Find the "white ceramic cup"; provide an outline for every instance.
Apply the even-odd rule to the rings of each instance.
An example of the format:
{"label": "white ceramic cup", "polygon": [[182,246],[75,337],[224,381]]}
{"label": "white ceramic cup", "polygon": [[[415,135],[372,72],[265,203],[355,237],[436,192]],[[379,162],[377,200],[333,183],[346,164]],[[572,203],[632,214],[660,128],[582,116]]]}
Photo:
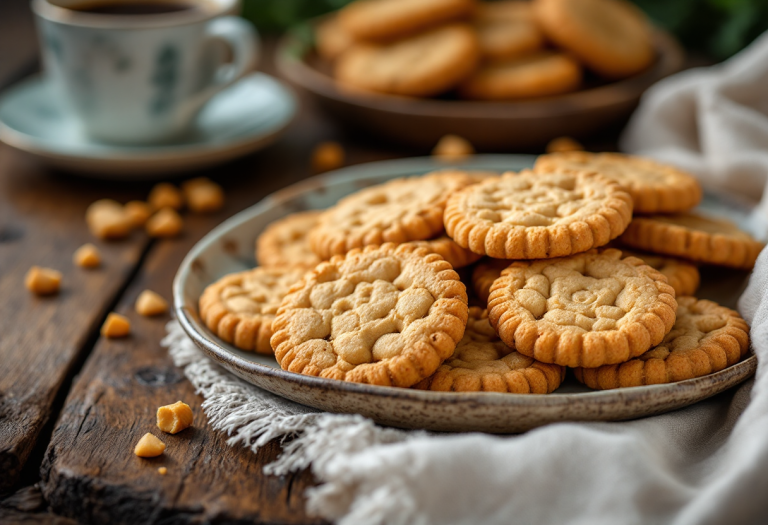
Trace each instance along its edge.
{"label": "white ceramic cup", "polygon": [[[87,0],[33,0],[32,5],[37,18],[45,70],[57,93],[82,124],[83,129],[93,140],[124,144],[145,144],[169,141],[183,136],[204,104],[214,95],[251,71],[257,59],[258,43],[256,31],[249,22],[233,15],[239,11],[241,0],[186,0],[196,8],[170,13],[131,15],[99,14],[78,10]],[[112,0],[112,3],[130,4],[131,0]],[[86,4],[99,5],[109,1],[91,2]]]}

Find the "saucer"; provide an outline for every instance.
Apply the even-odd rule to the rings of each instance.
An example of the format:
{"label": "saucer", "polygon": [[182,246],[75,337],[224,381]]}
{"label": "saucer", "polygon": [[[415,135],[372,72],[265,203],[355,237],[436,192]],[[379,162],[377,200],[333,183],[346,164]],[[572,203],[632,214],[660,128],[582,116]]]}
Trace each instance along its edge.
{"label": "saucer", "polygon": [[61,104],[52,87],[43,77],[35,77],[25,81],[5,92],[0,99],[0,140],[55,167],[100,178],[147,179],[160,174],[196,170],[240,157],[269,145],[284,131],[297,112],[297,101],[290,88],[274,78],[263,73],[252,73],[213,97],[199,114],[190,132],[182,139],[162,144],[142,146],[124,146],[96,142],[88,138],[81,130],[74,116]]}

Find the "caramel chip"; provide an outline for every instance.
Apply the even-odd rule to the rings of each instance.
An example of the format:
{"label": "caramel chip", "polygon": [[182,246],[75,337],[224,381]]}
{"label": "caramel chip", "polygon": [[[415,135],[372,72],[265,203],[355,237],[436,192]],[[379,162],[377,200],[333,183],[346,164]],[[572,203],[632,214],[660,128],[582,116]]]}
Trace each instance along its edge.
{"label": "caramel chip", "polygon": [[152,214],[152,209],[150,205],[142,201],[129,201],[124,207],[126,213],[134,228],[142,228]]}
{"label": "caramel chip", "polygon": [[101,335],[108,338],[117,338],[126,337],[130,332],[130,321],[125,317],[116,313],[112,312],[108,314],[108,315],[104,323],[101,328]]}
{"label": "caramel chip", "polygon": [[181,401],[175,403],[170,405],[159,407],[157,411],[157,425],[163,432],[175,434],[191,426],[193,421],[193,412],[189,406]]}
{"label": "caramel chip", "polygon": [[217,211],[223,207],[224,203],[224,193],[221,187],[206,177],[201,177],[187,181],[182,184],[182,189],[188,208],[195,213],[209,213]]}
{"label": "caramel chip", "polygon": [[36,266],[32,266],[27,273],[25,279],[25,285],[30,291],[38,295],[51,295],[59,292],[62,275],[59,271],[53,269]]}
{"label": "caramel chip", "polygon": [[174,237],[180,233],[183,225],[182,217],[172,208],[163,208],[150,218],[146,224],[146,230],[149,235],[153,237]]}
{"label": "caramel chip", "polygon": [[134,451],[135,455],[144,458],[148,458],[160,456],[164,452],[166,445],[157,437],[150,433],[146,433],[139,441],[136,445]]}
{"label": "caramel chip", "polygon": [[153,316],[162,314],[168,312],[168,302],[158,294],[150,290],[144,290],[138,297],[135,304],[135,309],[138,314],[145,316]]}
{"label": "caramel chip", "polygon": [[155,210],[160,210],[164,208],[171,208],[179,211],[183,206],[183,197],[181,191],[170,183],[159,183],[153,187],[147,200],[150,206]]}
{"label": "caramel chip", "polygon": [[123,206],[119,203],[113,200],[107,199],[102,199],[91,204],[86,211],[86,221],[91,232],[96,236],[102,239],[118,239],[126,237],[130,232],[132,228],[132,223]]}
{"label": "caramel chip", "polygon": [[100,266],[101,262],[101,258],[100,253],[97,247],[90,243],[87,243],[76,250],[73,256],[74,263],[81,267],[90,268],[94,268]]}

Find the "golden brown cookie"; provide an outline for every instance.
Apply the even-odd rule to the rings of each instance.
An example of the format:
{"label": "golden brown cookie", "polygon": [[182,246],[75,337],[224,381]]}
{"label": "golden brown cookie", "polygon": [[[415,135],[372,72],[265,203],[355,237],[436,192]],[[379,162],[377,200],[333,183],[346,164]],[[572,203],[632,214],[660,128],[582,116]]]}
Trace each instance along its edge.
{"label": "golden brown cookie", "polygon": [[512,59],[541,50],[544,45],[544,36],[535,19],[533,11],[529,2],[517,0],[502,0],[493,2],[482,2],[478,4],[473,21],[478,37],[483,58],[492,61]]}
{"label": "golden brown cookie", "polygon": [[469,25],[451,24],[388,44],[356,44],[338,58],[335,68],[335,77],[341,84],[352,88],[398,95],[423,97],[437,95],[452,88],[467,77],[474,69],[479,57],[479,50],[476,35]]}
{"label": "golden brown cookie", "polygon": [[673,215],[657,215],[634,218],[620,240],[622,244],[656,253],[677,256],[685,259],[723,266],[746,269],[753,268],[756,259],[763,247],[762,243],[756,241],[748,234],[726,219],[705,216],[692,213]]}
{"label": "golden brown cookie", "polygon": [[322,261],[310,248],[308,238],[309,231],[316,226],[322,211],[318,210],[310,210],[289,215],[270,224],[257,239],[256,246],[256,259],[260,266],[269,267],[293,267],[312,268]]}
{"label": "golden brown cookie", "polygon": [[448,262],[425,248],[408,244],[396,245],[389,243],[379,247],[369,246],[362,250],[354,250],[343,256],[336,256],[307,273],[283,300],[273,325],[275,332],[271,341],[278,362],[283,369],[302,374],[377,385],[409,387],[432,374],[444,360],[450,356],[463,336],[468,314],[466,288]]}
{"label": "golden brown cookie", "polygon": [[490,321],[504,342],[521,353],[543,362],[564,366],[593,368],[607,364],[616,364],[638,356],[660,343],[673,326],[677,307],[673,290],[659,272],[632,257],[622,259],[620,250],[608,249],[600,253],[594,250],[587,253],[559,259],[512,263],[493,284],[488,303]]}
{"label": "golden brown cookie", "polygon": [[329,17],[322,20],[315,27],[315,46],[318,54],[326,60],[332,61],[353,45],[355,41],[354,37],[339,23],[338,15],[330,15]]}
{"label": "golden brown cookie", "polygon": [[338,13],[339,21],[343,28],[356,38],[363,40],[390,40],[399,38],[429,29],[451,21],[467,18],[471,15],[475,6],[475,0],[359,0],[349,4]]}
{"label": "golden brown cookie", "polygon": [[476,181],[477,177],[456,170],[443,170],[422,176],[396,179],[383,184],[370,187],[344,198],[321,215],[317,227],[310,232],[309,239],[312,250],[322,259],[327,260],[333,255],[345,253],[351,249],[388,242],[404,243],[409,241],[430,239],[443,232],[442,220],[446,202],[450,194]]}
{"label": "golden brown cookie", "polygon": [[502,259],[534,259],[560,257],[582,252],[605,244],[622,233],[631,220],[632,206],[631,197],[615,182],[595,173],[581,172],[563,172],[535,173],[529,169],[518,173],[509,173],[466,188],[452,195],[446,207],[444,221],[447,234],[461,246],[475,252]]}
{"label": "golden brown cookie", "polygon": [[301,279],[304,273],[304,269],[288,268],[270,268],[258,267],[251,270],[229,274],[207,287],[199,299],[200,318],[209,329],[221,339],[241,349],[266,354],[272,354],[272,349],[268,341],[272,335],[272,323],[281,300],[288,292],[291,286]]}
{"label": "golden brown cookie", "polygon": [[549,394],[559,387],[565,375],[565,368],[556,365],[542,363],[516,352],[501,341],[488,321],[487,310],[477,307],[471,307],[464,336],[457,346],[452,356],[442,364],[434,374],[415,385],[416,389],[439,391],[465,391],[506,392],[522,394]]}
{"label": "golden brown cookie", "polygon": [[434,239],[422,241],[414,241],[410,244],[427,247],[431,252],[439,254],[444,259],[449,262],[454,269],[465,267],[479,260],[482,256],[474,253],[460,246],[447,236],[443,235]]}
{"label": "golden brown cookie", "polygon": [[749,345],[748,326],[738,313],[709,300],[699,300],[693,297],[679,297],[676,321],[671,331],[660,344],[636,358],[620,364],[609,365],[589,369],[577,367],[574,371],[577,379],[591,388],[602,390],[657,384],[670,383],[712,374],[736,363],[746,354]]}
{"label": "golden brown cookie", "polygon": [[695,207],[702,199],[702,190],[700,184],[693,176],[674,167],[656,162],[650,159],[616,153],[590,153],[581,151],[558,153],[539,156],[535,165],[535,170],[549,171],[555,169],[571,169],[581,171],[596,171],[619,183],[629,192],[633,199],[635,213],[675,213],[687,211]]}
{"label": "golden brown cookie", "polygon": [[547,37],[561,48],[570,52],[595,72],[607,78],[616,79],[627,77],[639,72],[649,66],[653,61],[655,56],[651,36],[651,27],[642,11],[627,0],[534,0],[533,7],[538,21]]}
{"label": "golden brown cookie", "polygon": [[487,304],[488,299],[493,282],[501,276],[501,272],[514,261],[502,259],[498,259],[486,258],[475,266],[472,276],[472,283],[473,289],[476,295],[482,302]]}
{"label": "golden brown cookie", "polygon": [[693,295],[698,289],[700,282],[700,274],[698,268],[693,264],[676,258],[661,256],[644,252],[629,250],[622,247],[616,247],[621,250],[623,257],[635,257],[640,259],[646,264],[657,270],[667,278],[668,284],[673,287],[676,293],[676,297]]}
{"label": "golden brown cookie", "polygon": [[490,63],[482,66],[459,86],[459,93],[463,98],[483,100],[509,100],[551,96],[575,91],[581,83],[582,74],[580,65],[565,54],[548,51],[543,51],[538,53],[504,61]]}

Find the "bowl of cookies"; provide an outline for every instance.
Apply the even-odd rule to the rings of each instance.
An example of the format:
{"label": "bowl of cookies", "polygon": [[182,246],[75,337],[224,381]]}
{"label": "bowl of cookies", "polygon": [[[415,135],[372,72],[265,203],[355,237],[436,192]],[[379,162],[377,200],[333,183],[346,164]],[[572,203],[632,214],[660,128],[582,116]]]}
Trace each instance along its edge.
{"label": "bowl of cookies", "polygon": [[635,107],[642,93],[655,82],[683,68],[684,52],[670,35],[651,25],[640,10],[626,0],[511,0],[489,1],[463,0],[359,0],[286,36],[277,50],[277,64],[284,77],[311,93],[329,111],[346,122],[392,140],[421,148],[431,148],[444,134],[459,134],[484,151],[504,151],[539,147],[559,136],[583,138],[627,117]]}
{"label": "bowl of cookies", "polygon": [[194,247],[181,265],[174,283],[175,312],[184,330],[201,350],[222,366],[260,388],[319,410],[360,414],[391,426],[451,431],[518,432],[556,421],[606,421],[630,419],[665,412],[700,401],[748,379],[757,367],[749,347],[748,325],[733,308],[762,246],[744,230],[748,213],[743,205],[720,196],[704,195],[696,179],[676,168],[638,157],[580,152],[539,156],[476,155],[453,167],[432,158],[402,159],[349,167],[288,187],[221,224]]}

